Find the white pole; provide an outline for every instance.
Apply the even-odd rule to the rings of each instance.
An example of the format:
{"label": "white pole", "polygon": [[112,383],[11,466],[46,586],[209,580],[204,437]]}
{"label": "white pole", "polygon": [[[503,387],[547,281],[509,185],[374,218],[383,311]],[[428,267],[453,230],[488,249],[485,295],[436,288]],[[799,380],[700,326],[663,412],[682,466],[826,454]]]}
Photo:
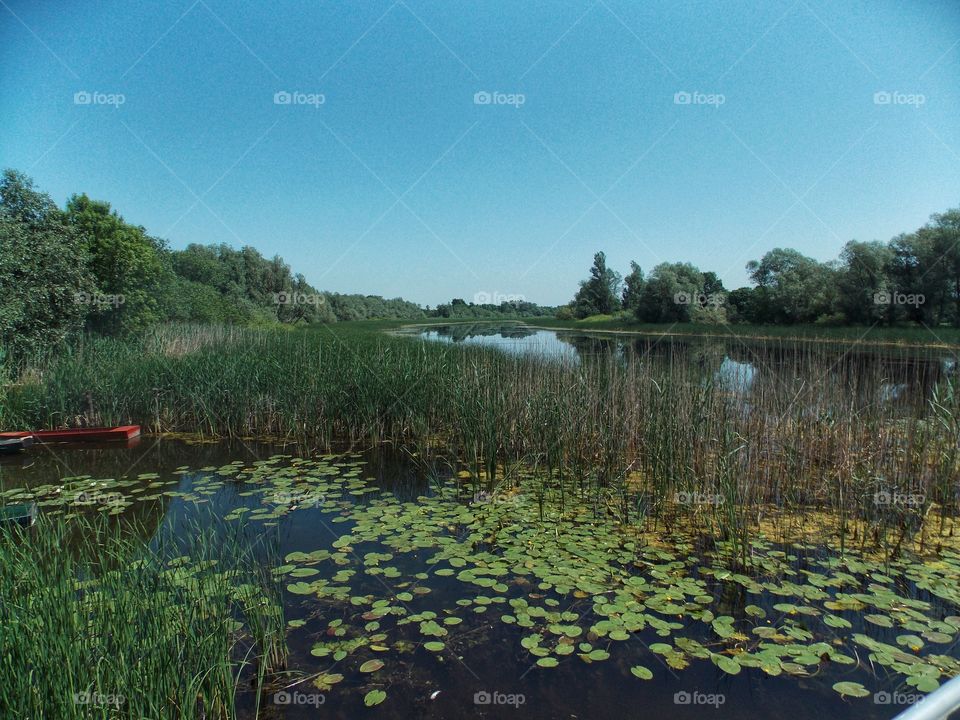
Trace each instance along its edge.
{"label": "white pole", "polygon": [[960,677],[956,677],[933,692],[920,701],[896,716],[893,720],[943,720],[952,712],[960,707]]}

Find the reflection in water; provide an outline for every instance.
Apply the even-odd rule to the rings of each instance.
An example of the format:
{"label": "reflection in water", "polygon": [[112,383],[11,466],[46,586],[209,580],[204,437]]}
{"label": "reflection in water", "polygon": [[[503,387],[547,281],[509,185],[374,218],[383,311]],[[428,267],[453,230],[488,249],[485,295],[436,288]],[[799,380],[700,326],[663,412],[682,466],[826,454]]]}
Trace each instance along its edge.
{"label": "reflection in water", "polygon": [[533,330],[520,326],[489,326],[466,324],[462,326],[448,326],[424,331],[422,337],[432,341],[494,347],[513,354],[523,354],[538,355],[546,357],[576,360],[578,355],[574,347],[560,339],[555,332],[546,330]]}
{"label": "reflection in water", "polygon": [[959,364],[955,352],[942,349],[923,349],[893,346],[864,346],[839,343],[813,343],[800,341],[743,339],[731,334],[730,339],[626,334],[618,335],[536,329],[523,326],[474,323],[435,327],[421,331],[420,336],[426,340],[496,348],[513,355],[527,355],[564,362],[581,363],[601,359],[658,364],[665,368],[685,368],[707,382],[714,382],[747,404],[751,394],[765,392],[797,392],[803,387],[809,411],[828,404],[832,387],[853,387],[861,407],[875,403],[909,406],[927,402],[938,383],[957,376]]}
{"label": "reflection in water", "polygon": [[723,388],[735,393],[741,394],[749,391],[753,383],[757,371],[752,363],[734,360],[725,355],[715,375],[716,382]]}

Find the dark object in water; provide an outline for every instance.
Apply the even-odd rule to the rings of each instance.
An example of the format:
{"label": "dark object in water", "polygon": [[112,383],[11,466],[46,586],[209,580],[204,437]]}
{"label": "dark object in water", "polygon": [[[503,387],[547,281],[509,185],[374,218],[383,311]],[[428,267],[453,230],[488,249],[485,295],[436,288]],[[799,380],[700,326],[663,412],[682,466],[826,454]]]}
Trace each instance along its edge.
{"label": "dark object in water", "polygon": [[13,524],[19,525],[22,527],[30,527],[35,523],[38,512],[38,505],[34,502],[4,506],[0,506],[0,527]]}
{"label": "dark object in water", "polygon": [[18,453],[25,449],[30,447],[33,443],[32,435],[19,438],[0,438],[0,454],[13,454]]}
{"label": "dark object in water", "polygon": [[20,439],[31,436],[36,442],[69,442],[92,441],[127,440],[139,436],[141,431],[139,424],[114,427],[95,427],[53,430],[41,430],[30,432],[14,432],[0,433],[0,440],[9,438]]}

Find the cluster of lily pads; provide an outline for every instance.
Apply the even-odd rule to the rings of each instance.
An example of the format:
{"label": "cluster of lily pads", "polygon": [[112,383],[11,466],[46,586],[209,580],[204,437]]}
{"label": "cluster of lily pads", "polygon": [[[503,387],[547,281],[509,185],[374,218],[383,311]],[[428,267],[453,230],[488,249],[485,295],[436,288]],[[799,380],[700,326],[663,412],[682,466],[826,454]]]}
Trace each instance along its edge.
{"label": "cluster of lily pads", "polygon": [[469,471],[455,474],[418,495],[391,492],[369,476],[359,455],[327,455],[309,459],[278,455],[261,461],[179,471],[190,479],[164,480],[151,473],[120,482],[68,477],[62,484],[3,493],[4,501],[32,499],[51,512],[82,513],[87,506],[75,504],[80,492],[120,492],[123,504],[173,497],[187,503],[205,503],[230,485],[240,502],[225,518],[274,525],[293,513],[313,513],[321,545],[290,551],[274,572],[285,581],[290,632],[310,633],[311,655],[325,665],[310,677],[317,688],[329,692],[353,666],[362,678],[368,707],[384,702],[391,673],[411,665],[403,657],[423,651],[438,661],[469,658],[469,648],[496,624],[510,636],[525,671],[548,670],[566,662],[602,663],[631,643],[643,643],[648,661],[629,670],[639,680],[649,680],[663,667],[679,672],[695,661],[707,661],[731,676],[750,668],[771,676],[828,677],[840,695],[858,697],[871,693],[862,683],[841,678],[854,675],[905,684],[924,694],[960,672],[956,649],[960,634],[960,556],[945,548],[938,558],[878,560],[856,551],[837,552],[825,545],[778,546],[760,537],[751,542],[749,569],[732,569],[724,542],[703,543],[696,536],[659,536],[623,525],[589,504],[570,503],[572,488],[541,482],[535,498],[524,494],[523,484],[508,493],[475,495]]}

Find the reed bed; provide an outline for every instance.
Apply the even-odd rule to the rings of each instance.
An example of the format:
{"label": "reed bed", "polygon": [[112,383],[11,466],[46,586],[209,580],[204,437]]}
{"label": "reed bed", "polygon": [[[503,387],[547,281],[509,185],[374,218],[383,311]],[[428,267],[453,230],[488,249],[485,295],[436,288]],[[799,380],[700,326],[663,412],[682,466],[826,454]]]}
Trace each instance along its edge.
{"label": "reed bed", "polygon": [[105,519],[68,521],[42,516],[34,528],[0,528],[0,658],[0,716],[7,718],[235,718],[240,690],[246,691],[248,704],[255,707],[270,674],[285,663],[284,626],[277,584],[270,576],[262,553],[252,553],[250,544],[238,531],[212,532],[213,524],[184,535],[188,540],[154,539],[150,544],[138,539],[136,529],[108,523]]}
{"label": "reed bed", "polygon": [[[926,520],[937,518],[939,534],[952,534],[960,472],[960,398],[949,373],[937,378],[930,397],[883,398],[891,385],[891,369],[905,364],[910,350],[892,347],[846,351],[820,343],[770,340],[739,349],[759,371],[745,390],[716,373],[730,347],[720,342],[692,346],[666,338],[625,353],[589,352],[578,362],[512,355],[485,348],[433,344],[352,328],[290,332],[167,327],[135,340],[89,339],[44,369],[41,381],[14,386],[8,395],[5,423],[29,426],[61,425],[76,417],[87,398],[93,398],[99,423],[137,422],[152,432],[178,431],[230,437],[263,436],[286,438],[324,449],[346,442],[361,445],[392,443],[408,447],[422,459],[455,458],[487,486],[519,483],[516,468],[535,468],[543,477],[573,480],[581,495],[573,502],[593,501],[630,522],[669,522],[676,516],[700,521],[720,538],[745,541],[767,519],[781,512],[824,510],[838,518],[841,542],[876,543],[893,549]],[[864,353],[882,353],[882,363]]]}

